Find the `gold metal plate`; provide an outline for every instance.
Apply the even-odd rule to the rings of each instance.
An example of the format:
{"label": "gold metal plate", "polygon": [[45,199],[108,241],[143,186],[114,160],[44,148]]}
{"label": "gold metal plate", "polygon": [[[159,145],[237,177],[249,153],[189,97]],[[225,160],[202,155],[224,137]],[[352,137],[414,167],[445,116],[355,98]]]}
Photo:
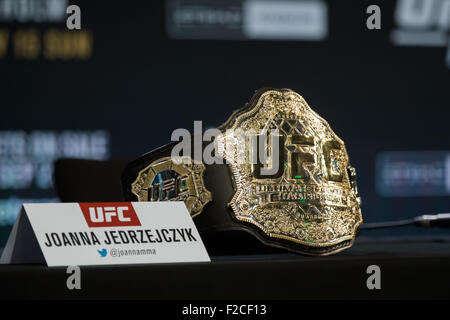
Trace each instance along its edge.
{"label": "gold metal plate", "polygon": [[189,158],[187,162],[184,157],[183,161],[178,161],[169,157],[165,157],[155,161],[140,171],[136,179],[132,184],[132,193],[137,197],[138,201],[184,201],[186,206],[192,217],[201,213],[205,205],[212,200],[211,194],[204,185],[203,176],[206,167],[200,163],[195,163]]}
{"label": "gold metal plate", "polygon": [[[342,250],[350,246],[358,227],[362,222],[360,199],[356,187],[356,175],[354,170],[349,164],[349,159],[344,143],[331,129],[328,123],[313,111],[301,96],[290,90],[284,89],[265,91],[248,111],[233,116],[222,128],[223,134],[217,138],[219,154],[230,164],[236,187],[236,191],[230,204],[237,219],[253,224],[270,237],[296,242],[306,246],[319,247],[337,247],[332,251],[324,251],[328,254]],[[279,172],[271,176],[263,177],[258,174],[258,167],[251,164],[250,160],[235,162],[239,155],[249,157],[250,145],[248,141],[239,140],[234,133],[240,130],[246,132],[278,129],[281,135]],[[335,246],[345,241],[350,243],[344,246]],[[273,151],[269,143],[268,148],[269,153]]]}

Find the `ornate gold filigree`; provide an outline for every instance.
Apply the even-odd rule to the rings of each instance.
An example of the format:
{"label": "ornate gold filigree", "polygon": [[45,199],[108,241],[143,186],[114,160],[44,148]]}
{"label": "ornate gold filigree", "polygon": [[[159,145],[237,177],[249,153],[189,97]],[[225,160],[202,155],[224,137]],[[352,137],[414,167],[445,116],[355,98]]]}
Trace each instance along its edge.
{"label": "ornate gold filigree", "polygon": [[[354,169],[350,166],[347,152],[344,143],[331,129],[328,123],[312,110],[301,96],[290,90],[269,90],[262,94],[251,109],[232,118],[223,128],[223,134],[217,138],[219,154],[226,159],[230,166],[235,181],[236,191],[230,203],[236,218],[255,225],[270,237],[288,240],[308,246],[319,247],[331,246],[354,239],[357,227],[363,222],[360,207],[360,198],[357,192]],[[281,171],[265,178],[255,173],[255,168],[250,159],[250,143],[235,134],[238,130],[258,132],[279,129],[281,144]],[[270,144],[266,147],[268,153],[274,152]],[[341,246],[333,252],[339,251],[351,245]],[[244,157],[243,161],[235,161],[240,157]]]}
{"label": "ornate gold filigree", "polygon": [[184,201],[186,206],[192,217],[201,213],[205,205],[212,200],[211,194],[206,188],[203,179],[205,168],[203,164],[193,162],[189,156],[182,159],[173,159],[170,157],[165,157],[155,161],[140,171],[136,179],[132,184],[132,193],[137,196],[138,201]]}

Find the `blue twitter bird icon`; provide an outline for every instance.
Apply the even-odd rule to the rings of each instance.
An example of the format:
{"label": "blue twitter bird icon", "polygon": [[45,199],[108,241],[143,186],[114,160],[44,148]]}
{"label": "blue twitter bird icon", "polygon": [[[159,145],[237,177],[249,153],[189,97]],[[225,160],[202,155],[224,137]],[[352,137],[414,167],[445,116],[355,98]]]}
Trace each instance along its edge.
{"label": "blue twitter bird icon", "polygon": [[107,251],[104,247],[102,250],[97,250],[101,257],[106,257],[107,253]]}

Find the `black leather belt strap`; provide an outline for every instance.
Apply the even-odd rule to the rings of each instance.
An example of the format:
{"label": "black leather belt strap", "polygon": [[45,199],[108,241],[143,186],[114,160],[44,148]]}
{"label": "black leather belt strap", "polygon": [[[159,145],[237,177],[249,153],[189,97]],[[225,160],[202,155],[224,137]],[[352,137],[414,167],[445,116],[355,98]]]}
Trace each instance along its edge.
{"label": "black leather belt strap", "polygon": [[[193,220],[205,243],[210,254],[264,253],[278,252],[277,248],[290,250],[303,253],[302,245],[281,239],[271,240],[262,232],[252,224],[243,222],[236,219],[230,206],[228,205],[235,192],[234,184],[228,164],[213,164],[211,165],[205,165],[206,169],[204,173],[204,177],[205,187],[212,193],[212,202],[206,205],[202,213],[192,219]],[[125,168],[122,175],[122,185],[125,201],[137,201],[137,197],[132,193],[131,188],[132,183],[136,180],[138,173],[151,163],[159,159],[166,157],[170,157],[172,149],[177,143],[173,142],[143,155],[139,158],[129,163]],[[327,248],[314,248],[316,253],[320,255]],[[339,244],[345,247],[351,241],[346,241]],[[311,251],[309,247],[306,250]],[[260,241],[255,241],[255,238]]]}

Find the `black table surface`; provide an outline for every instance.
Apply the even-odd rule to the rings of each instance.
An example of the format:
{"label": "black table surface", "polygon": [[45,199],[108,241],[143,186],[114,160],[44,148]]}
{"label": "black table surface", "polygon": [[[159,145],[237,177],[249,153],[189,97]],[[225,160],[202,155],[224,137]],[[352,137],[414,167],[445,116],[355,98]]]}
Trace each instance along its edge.
{"label": "black table surface", "polygon": [[[230,300],[251,299],[450,299],[450,237],[444,236],[409,238],[359,238],[351,249],[332,256],[316,257],[306,257],[288,253],[264,255],[219,256],[211,257],[212,263],[145,264],[133,265],[84,266],[81,269],[81,290],[69,290],[66,285],[68,275],[65,267],[48,267],[44,265],[0,265],[0,299],[201,299],[225,299]],[[366,282],[368,277],[367,267],[371,265],[378,265],[381,271],[381,289],[368,290]]]}

